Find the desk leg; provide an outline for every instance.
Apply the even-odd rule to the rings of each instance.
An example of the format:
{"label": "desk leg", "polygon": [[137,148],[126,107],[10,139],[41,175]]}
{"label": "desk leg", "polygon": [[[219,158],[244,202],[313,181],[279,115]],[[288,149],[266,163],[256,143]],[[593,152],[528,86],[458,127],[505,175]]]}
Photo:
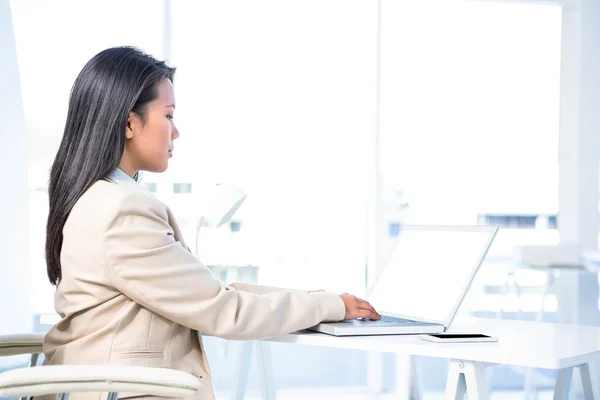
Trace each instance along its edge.
{"label": "desk leg", "polygon": [[411,370],[412,374],[411,381],[411,400],[421,400],[421,388],[425,386],[421,383],[422,374],[419,373],[419,369],[417,363],[417,357],[413,355],[411,358]]}
{"label": "desk leg", "polygon": [[593,400],[596,398],[595,395],[593,385],[591,378],[590,369],[589,364],[583,364],[578,368],[580,368],[584,397],[585,400]]}
{"label": "desk leg", "polygon": [[276,396],[270,350],[269,343],[260,341],[256,343],[257,347],[258,367],[258,372],[263,400],[275,400]]}
{"label": "desk leg", "polygon": [[537,400],[536,392],[536,388],[535,377],[536,372],[534,368],[524,368],[524,382],[525,400]]}
{"label": "desk leg", "polygon": [[241,346],[240,352],[237,363],[235,372],[231,398],[233,400],[243,400],[245,393],[249,374],[252,350],[253,346],[255,342],[251,341],[243,341],[245,342],[240,342]]}
{"label": "desk leg", "polygon": [[465,394],[468,394],[468,400],[489,400],[489,394],[485,371],[487,364],[483,363],[471,362],[456,360],[451,360],[450,363],[447,381],[445,400],[464,400]]}
{"label": "desk leg", "polygon": [[[554,395],[554,400],[564,400],[568,399],[573,372],[573,367],[560,370],[558,372]],[[583,390],[585,400],[593,400],[596,398],[594,392],[590,371],[589,364],[583,364],[577,367],[581,370],[580,371]]]}
{"label": "desk leg", "polygon": [[[412,399],[414,384],[412,383],[413,379],[413,369],[412,365],[414,361],[412,356],[403,354],[394,354],[395,362],[395,383],[394,398],[403,399]],[[381,368],[381,373],[383,373],[384,369],[382,363]],[[380,390],[379,395],[383,394],[383,390]]]}
{"label": "desk leg", "polygon": [[558,372],[553,399],[556,400],[568,400],[571,384],[573,372],[573,367],[559,370]]}
{"label": "desk leg", "polygon": [[[382,353],[369,351],[367,354],[367,384],[369,392],[374,396],[379,395],[383,393],[383,357]],[[401,382],[405,382],[402,379]]]}
{"label": "desk leg", "polygon": [[450,362],[447,380],[445,396],[445,400],[463,400],[466,393],[466,382],[465,377],[454,360],[450,361]]}

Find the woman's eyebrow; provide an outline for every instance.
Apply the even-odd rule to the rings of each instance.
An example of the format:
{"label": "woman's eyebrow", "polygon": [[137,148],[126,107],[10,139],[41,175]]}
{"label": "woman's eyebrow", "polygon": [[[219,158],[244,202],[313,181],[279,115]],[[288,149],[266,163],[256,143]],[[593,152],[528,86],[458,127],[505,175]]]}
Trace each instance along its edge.
{"label": "woman's eyebrow", "polygon": [[171,105],[166,105],[165,108],[171,107],[175,109],[175,105],[173,104],[169,104]]}

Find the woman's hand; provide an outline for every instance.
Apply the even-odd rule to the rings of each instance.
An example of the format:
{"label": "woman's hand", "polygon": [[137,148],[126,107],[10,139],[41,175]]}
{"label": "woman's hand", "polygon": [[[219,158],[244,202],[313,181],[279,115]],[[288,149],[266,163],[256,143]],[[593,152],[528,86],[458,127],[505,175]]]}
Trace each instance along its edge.
{"label": "woman's hand", "polygon": [[366,301],[362,299],[356,297],[347,293],[343,293],[345,294],[339,295],[344,303],[346,312],[345,315],[345,319],[368,318],[374,320],[379,320],[381,317],[371,305]]}

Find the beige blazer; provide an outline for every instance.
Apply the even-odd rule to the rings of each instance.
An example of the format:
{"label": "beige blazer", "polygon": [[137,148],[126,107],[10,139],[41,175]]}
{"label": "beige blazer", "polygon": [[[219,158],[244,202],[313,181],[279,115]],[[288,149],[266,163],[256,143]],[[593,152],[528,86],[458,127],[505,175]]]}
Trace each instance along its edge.
{"label": "beige blazer", "polygon": [[[188,372],[200,378],[204,384],[200,399],[213,399],[209,365],[198,332],[229,339],[254,339],[270,337],[306,328],[325,320],[338,321],[344,318],[345,308],[341,298],[334,293],[293,291],[243,284],[226,285],[216,280],[209,271],[188,249],[169,208],[118,169],[109,181],[99,180],[84,194],[73,208],[63,230],[64,239],[61,253],[62,279],[56,290],[54,305],[62,320],[48,332],[44,341],[45,364],[100,364],[133,365],[171,368]],[[71,395],[71,399],[92,399],[105,398],[107,394],[90,394]],[[132,395],[121,393],[120,398]]]}

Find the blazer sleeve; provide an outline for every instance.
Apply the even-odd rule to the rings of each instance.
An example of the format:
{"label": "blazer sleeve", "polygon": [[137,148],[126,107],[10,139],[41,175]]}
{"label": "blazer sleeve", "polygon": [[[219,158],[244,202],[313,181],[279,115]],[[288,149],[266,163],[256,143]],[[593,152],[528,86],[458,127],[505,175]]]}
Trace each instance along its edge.
{"label": "blazer sleeve", "polygon": [[166,208],[160,201],[143,192],[130,192],[123,197],[116,212],[108,218],[104,242],[107,266],[114,286],[135,302],[172,321],[200,332],[228,339],[259,339],[304,329],[324,321],[338,321],[344,319],[345,307],[340,297],[334,293],[270,290],[266,289],[253,292],[239,290],[215,280],[208,269],[178,242],[174,238],[174,233],[168,222]]}
{"label": "blazer sleeve", "polygon": [[235,290],[242,291],[250,293],[259,294],[265,294],[279,292],[284,291],[295,292],[308,293],[317,292],[321,292],[324,290],[315,290],[303,291],[295,289],[289,289],[267,286],[258,285],[245,283],[235,282],[236,283],[231,283],[227,286],[234,288]]}

